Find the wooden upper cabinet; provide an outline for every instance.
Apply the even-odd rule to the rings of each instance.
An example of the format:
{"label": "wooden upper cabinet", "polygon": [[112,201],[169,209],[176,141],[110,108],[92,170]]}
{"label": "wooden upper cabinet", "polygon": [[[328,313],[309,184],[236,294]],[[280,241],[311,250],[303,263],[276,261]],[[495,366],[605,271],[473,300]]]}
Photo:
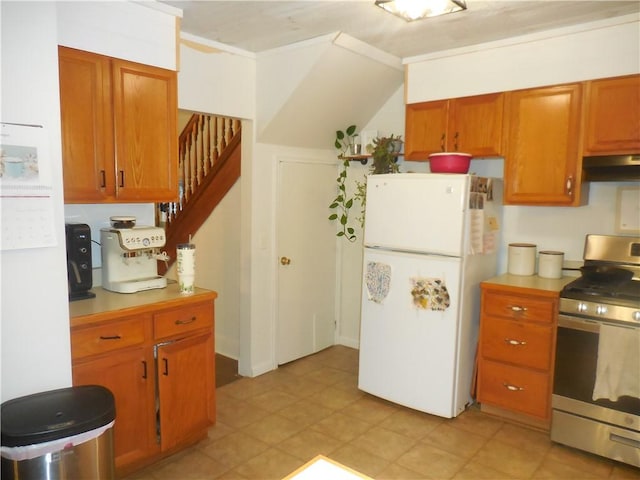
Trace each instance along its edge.
{"label": "wooden upper cabinet", "polygon": [[113,84],[114,124],[116,143],[116,195],[119,201],[143,201],[176,200],[178,187],[177,166],[178,153],[177,142],[177,93],[176,72],[114,59],[112,63]]}
{"label": "wooden upper cabinet", "polygon": [[430,154],[445,151],[456,151],[469,153],[475,156],[496,156],[501,154],[503,130],[502,126],[504,93],[490,94],[406,105],[405,159],[410,160],[426,160]]}
{"label": "wooden upper cabinet", "polygon": [[582,83],[571,84],[507,92],[505,99],[505,124],[504,135],[505,165],[504,170],[505,204],[571,206],[580,204],[584,197],[581,193],[581,157],[580,153],[581,127]]}
{"label": "wooden upper cabinet", "polygon": [[406,107],[405,130],[405,160],[426,160],[431,153],[440,152],[445,148],[445,133],[447,125],[449,102],[448,100],[437,101],[408,104]]}
{"label": "wooden upper cabinet", "polygon": [[623,77],[609,78],[586,82],[585,135],[584,148],[584,156],[593,155],[636,154],[640,151],[640,75],[632,75]]}
{"label": "wooden upper cabinet", "polygon": [[177,199],[178,184],[177,173],[178,156],[177,147],[177,77],[174,71],[139,64],[59,46],[59,62],[64,189],[65,203],[132,202],[147,202],[170,201]]}
{"label": "wooden upper cabinet", "polygon": [[59,47],[59,70],[62,136],[62,149],[64,192],[65,201],[102,202],[115,194],[115,180],[113,174],[114,142],[113,138],[110,65],[108,58],[77,50]]}
{"label": "wooden upper cabinet", "polygon": [[484,95],[459,98],[450,101],[447,135],[447,147],[449,151],[456,151],[468,153],[478,157],[489,156],[498,156],[502,151],[504,93],[497,93]]}

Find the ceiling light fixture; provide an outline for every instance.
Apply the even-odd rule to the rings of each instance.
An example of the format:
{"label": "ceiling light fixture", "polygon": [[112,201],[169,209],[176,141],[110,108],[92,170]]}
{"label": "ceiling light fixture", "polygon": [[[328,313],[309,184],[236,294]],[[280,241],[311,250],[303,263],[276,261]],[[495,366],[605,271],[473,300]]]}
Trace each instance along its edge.
{"label": "ceiling light fixture", "polygon": [[466,5],[465,0],[376,0],[375,5],[380,7],[386,11],[402,18],[408,21],[412,21],[424,18],[437,16],[449,13],[466,10]]}

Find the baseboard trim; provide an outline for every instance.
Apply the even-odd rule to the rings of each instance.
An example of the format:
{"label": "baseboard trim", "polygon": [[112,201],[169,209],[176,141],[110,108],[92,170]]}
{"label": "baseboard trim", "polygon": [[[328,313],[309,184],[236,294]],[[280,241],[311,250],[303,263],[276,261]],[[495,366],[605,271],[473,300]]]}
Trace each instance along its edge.
{"label": "baseboard trim", "polygon": [[360,340],[347,337],[338,337],[336,344],[345,346],[356,349],[359,349],[359,341]]}

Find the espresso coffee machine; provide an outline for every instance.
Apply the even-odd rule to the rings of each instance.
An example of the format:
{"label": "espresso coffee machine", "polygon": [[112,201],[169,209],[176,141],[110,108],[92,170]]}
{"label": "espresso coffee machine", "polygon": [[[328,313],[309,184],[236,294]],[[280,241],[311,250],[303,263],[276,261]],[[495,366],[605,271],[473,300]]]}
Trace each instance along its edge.
{"label": "espresso coffee machine", "polygon": [[102,287],[107,290],[120,293],[133,293],[145,290],[165,288],[167,284],[166,278],[158,275],[157,260],[168,260],[166,253],[161,251],[166,241],[164,230],[160,227],[148,226],[135,227],[133,222],[114,221],[112,216],[112,228],[101,228]]}

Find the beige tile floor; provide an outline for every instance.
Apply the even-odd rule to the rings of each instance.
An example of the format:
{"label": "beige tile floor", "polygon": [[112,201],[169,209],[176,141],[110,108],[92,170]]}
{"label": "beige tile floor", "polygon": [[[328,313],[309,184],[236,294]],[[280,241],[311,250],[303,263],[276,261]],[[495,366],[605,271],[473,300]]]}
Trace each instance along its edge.
{"label": "beige tile floor", "polygon": [[640,479],[640,470],[553,443],[546,434],[502,421],[484,414],[473,406],[455,419],[444,419],[405,408],[364,393],[357,389],[358,350],[335,345],[319,353],[291,363],[256,378],[242,378],[217,389],[217,424],[210,429],[208,437],[197,445],[130,476],[126,480],[226,479],[281,479],[320,453],[375,479],[587,479],[625,478]]}

